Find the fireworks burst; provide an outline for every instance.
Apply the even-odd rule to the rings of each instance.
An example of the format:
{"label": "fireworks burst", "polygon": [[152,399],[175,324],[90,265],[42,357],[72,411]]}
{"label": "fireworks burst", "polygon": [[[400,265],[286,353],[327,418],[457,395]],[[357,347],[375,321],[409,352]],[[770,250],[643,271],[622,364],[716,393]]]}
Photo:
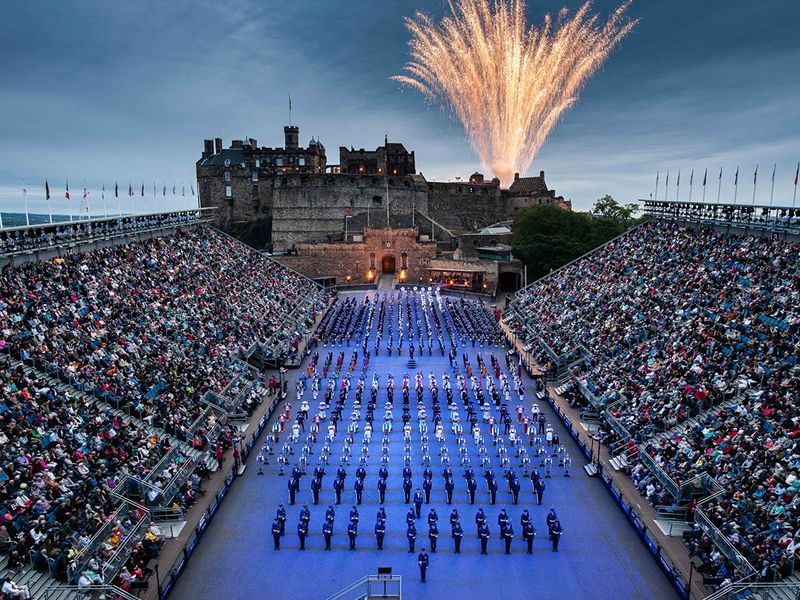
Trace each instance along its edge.
{"label": "fireworks burst", "polygon": [[417,89],[431,99],[449,103],[463,125],[484,169],[490,169],[505,185],[510,182],[514,173],[527,171],[539,149],[563,112],[576,102],[579,89],[602,64],[616,45],[639,22],[626,20],[625,13],[632,0],[625,1],[602,25],[597,15],[590,14],[591,1],[587,2],[570,18],[565,7],[554,18],[547,14],[540,28],[526,25],[524,0],[449,0],[451,14],[437,24],[423,12],[405,20],[410,33],[410,62],[403,68],[406,73],[392,78]]}

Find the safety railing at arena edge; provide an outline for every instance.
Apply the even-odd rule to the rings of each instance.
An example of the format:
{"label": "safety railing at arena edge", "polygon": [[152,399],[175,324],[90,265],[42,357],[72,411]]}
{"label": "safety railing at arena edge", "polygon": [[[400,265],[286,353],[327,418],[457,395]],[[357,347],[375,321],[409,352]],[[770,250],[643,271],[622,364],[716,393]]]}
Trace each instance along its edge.
{"label": "safety railing at arena edge", "polygon": [[795,207],[720,203],[711,204],[670,200],[657,201],[640,199],[639,202],[644,203],[644,213],[656,219],[673,220],[720,226],[749,227],[790,233],[800,233],[800,209]]}
{"label": "safety railing at arena edge", "polygon": [[203,218],[203,209],[188,209],[188,210],[107,217],[61,222],[26,225],[3,229],[0,233],[0,256],[12,256],[50,249],[65,245],[103,240],[131,234],[145,233],[171,227],[208,221]]}

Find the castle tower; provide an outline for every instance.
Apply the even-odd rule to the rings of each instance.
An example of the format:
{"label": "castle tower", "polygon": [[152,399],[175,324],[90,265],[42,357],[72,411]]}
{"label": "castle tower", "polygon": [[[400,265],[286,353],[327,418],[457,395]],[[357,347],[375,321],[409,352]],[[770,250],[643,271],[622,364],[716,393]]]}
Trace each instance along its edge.
{"label": "castle tower", "polygon": [[284,127],[285,139],[285,149],[295,149],[299,148],[299,127],[290,125]]}

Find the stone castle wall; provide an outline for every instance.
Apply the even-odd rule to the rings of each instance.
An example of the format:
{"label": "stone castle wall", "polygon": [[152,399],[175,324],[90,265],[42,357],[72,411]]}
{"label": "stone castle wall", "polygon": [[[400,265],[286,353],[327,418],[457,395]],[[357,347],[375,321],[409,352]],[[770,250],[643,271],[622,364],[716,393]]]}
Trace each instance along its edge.
{"label": "stone castle wall", "polygon": [[410,283],[417,282],[421,283],[426,280],[428,264],[436,257],[436,244],[431,242],[417,242],[418,229],[413,228],[386,230],[365,230],[364,241],[357,243],[322,243],[316,244],[302,243],[297,246],[298,255],[274,257],[279,261],[311,278],[334,277],[338,283],[346,283],[348,275],[351,283],[368,283],[383,273],[384,257],[394,258],[395,272],[399,279],[404,252],[407,267],[406,272],[406,281]]}

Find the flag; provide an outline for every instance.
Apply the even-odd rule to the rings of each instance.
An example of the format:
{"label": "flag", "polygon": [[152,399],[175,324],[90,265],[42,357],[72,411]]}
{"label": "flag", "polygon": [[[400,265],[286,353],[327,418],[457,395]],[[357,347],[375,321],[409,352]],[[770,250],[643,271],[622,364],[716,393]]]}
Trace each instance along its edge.
{"label": "flag", "polygon": [[45,189],[46,195],[46,200],[49,201],[51,197],[50,194],[49,184],[47,180],[46,181]]}
{"label": "flag", "polygon": [[26,199],[27,195],[27,190],[24,184],[24,180],[22,186],[23,198]]}
{"label": "flag", "polygon": [[707,169],[706,167],[704,174],[703,184],[701,184],[705,187],[707,183]]}
{"label": "flag", "polygon": [[173,184],[172,193],[172,195],[176,195],[176,188],[175,184]]}
{"label": "flag", "polygon": [[794,185],[797,186],[798,184],[798,178],[800,175],[800,163],[798,163],[794,180]]}
{"label": "flag", "polygon": [[195,191],[193,185],[191,185],[191,195],[193,196],[195,195]]}
{"label": "flag", "polygon": [[754,173],[754,186],[755,186],[757,181],[758,165],[756,165]]}
{"label": "flag", "polygon": [[738,184],[738,180],[739,166],[737,166],[737,169],[735,173],[735,179],[734,183],[736,187]]}
{"label": "flag", "polygon": [[693,175],[694,169],[692,169],[690,175],[690,186],[694,185],[693,184]]}
{"label": "flag", "polygon": [[70,200],[70,196],[68,184],[68,179],[66,182],[65,196],[66,200]]}
{"label": "flag", "polygon": [[681,171],[679,169],[679,173],[678,173],[676,185],[679,186],[680,184]]}
{"label": "flag", "polygon": [[185,196],[185,185],[182,185],[182,196]]}
{"label": "flag", "polygon": [[118,182],[115,181],[115,197],[119,198],[118,193]]}
{"label": "flag", "polygon": [[141,188],[141,196],[144,197],[145,193],[144,187],[144,183],[142,183]]}
{"label": "flag", "polygon": [[101,198],[104,199],[105,199],[105,188],[104,181],[101,181]]}
{"label": "flag", "polygon": [[773,171],[771,180],[774,185],[776,173],[776,163],[774,163]]}
{"label": "flag", "polygon": [[719,175],[719,179],[721,182],[722,177],[723,169],[721,166]]}
{"label": "flag", "polygon": [[132,187],[132,183],[129,183],[129,196],[133,196],[134,194],[133,188]]}
{"label": "flag", "polygon": [[665,184],[665,188],[668,188],[669,182],[669,169],[666,176]]}
{"label": "flag", "polygon": [[163,185],[162,192],[162,196],[165,196],[166,194],[166,185]]}
{"label": "flag", "polygon": [[157,191],[156,184],[157,183],[153,182],[153,193],[155,198],[157,195]]}

